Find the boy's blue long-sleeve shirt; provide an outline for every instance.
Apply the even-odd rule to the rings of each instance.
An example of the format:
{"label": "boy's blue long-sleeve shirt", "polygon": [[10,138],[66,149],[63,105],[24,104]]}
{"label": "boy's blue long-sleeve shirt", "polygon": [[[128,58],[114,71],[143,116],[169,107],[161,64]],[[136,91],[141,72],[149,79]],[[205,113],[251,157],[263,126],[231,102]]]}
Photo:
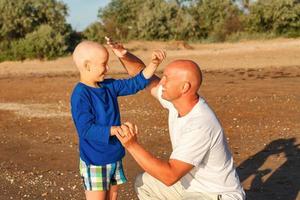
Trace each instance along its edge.
{"label": "boy's blue long-sleeve shirt", "polygon": [[73,120],[75,124],[79,138],[79,144],[80,158],[88,164],[97,165],[103,165],[121,160],[125,154],[125,150],[119,141],[116,136],[110,136],[110,130],[111,126],[117,126],[121,125],[119,106],[118,107],[117,97],[134,94],[143,89],[148,85],[150,79],[146,79],[141,72],[138,75],[129,79],[113,80],[115,79],[106,79],[100,83],[101,88],[94,88],[79,82],[74,89],[71,98],[71,109]]}

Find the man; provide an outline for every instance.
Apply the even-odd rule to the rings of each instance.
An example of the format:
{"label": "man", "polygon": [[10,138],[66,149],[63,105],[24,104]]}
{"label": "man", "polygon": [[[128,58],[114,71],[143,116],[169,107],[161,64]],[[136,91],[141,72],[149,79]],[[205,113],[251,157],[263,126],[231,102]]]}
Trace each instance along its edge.
{"label": "man", "polygon": [[[151,93],[161,104],[165,108],[169,110],[169,130],[173,150],[169,160],[165,161],[157,158],[143,148],[137,141],[137,130],[135,126],[129,123],[125,123],[122,127],[123,133],[117,134],[118,138],[127,150],[146,172],[137,177],[135,187],[139,199],[147,200],[158,199],[167,199],[174,200],[178,199],[229,200],[240,200],[245,199],[245,194],[242,188],[233,163],[233,159],[228,147],[222,128],[217,118],[204,99],[197,94],[202,81],[202,74],[197,64],[190,60],[175,60],[166,66],[161,81],[157,76],[152,80],[152,84],[148,88]],[[124,50],[123,45],[118,45],[108,40],[108,43],[113,47],[113,51],[117,54],[130,75],[135,75],[145,66],[139,59]]]}

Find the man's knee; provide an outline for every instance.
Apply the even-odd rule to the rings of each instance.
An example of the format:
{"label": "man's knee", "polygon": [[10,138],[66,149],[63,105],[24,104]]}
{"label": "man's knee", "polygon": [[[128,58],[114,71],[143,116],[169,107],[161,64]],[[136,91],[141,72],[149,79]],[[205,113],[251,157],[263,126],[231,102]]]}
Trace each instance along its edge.
{"label": "man's knee", "polygon": [[136,194],[140,197],[147,196],[149,196],[150,195],[153,188],[150,188],[156,185],[153,185],[153,177],[147,173],[145,172],[140,174],[136,177],[134,186]]}

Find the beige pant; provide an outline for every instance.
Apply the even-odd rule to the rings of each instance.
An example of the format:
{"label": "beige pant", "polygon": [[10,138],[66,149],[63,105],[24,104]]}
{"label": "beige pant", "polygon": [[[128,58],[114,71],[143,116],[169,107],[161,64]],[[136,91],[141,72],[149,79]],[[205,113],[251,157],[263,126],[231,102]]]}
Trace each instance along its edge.
{"label": "beige pant", "polygon": [[179,182],[169,187],[165,185],[147,173],[143,173],[137,176],[135,183],[135,188],[137,195],[140,200],[216,200],[220,199],[219,196],[220,195],[201,193],[196,193],[186,192],[182,186]]}

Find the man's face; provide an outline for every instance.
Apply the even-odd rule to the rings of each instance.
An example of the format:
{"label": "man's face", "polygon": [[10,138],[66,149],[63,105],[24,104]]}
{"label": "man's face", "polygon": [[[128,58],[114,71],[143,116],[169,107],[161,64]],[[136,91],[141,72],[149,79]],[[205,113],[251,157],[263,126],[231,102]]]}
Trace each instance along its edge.
{"label": "man's face", "polygon": [[164,72],[163,76],[160,82],[160,83],[162,86],[162,98],[166,100],[171,101],[175,100],[181,96],[182,86],[182,82],[180,77],[178,73],[178,71],[174,70],[171,68],[166,68]]}

